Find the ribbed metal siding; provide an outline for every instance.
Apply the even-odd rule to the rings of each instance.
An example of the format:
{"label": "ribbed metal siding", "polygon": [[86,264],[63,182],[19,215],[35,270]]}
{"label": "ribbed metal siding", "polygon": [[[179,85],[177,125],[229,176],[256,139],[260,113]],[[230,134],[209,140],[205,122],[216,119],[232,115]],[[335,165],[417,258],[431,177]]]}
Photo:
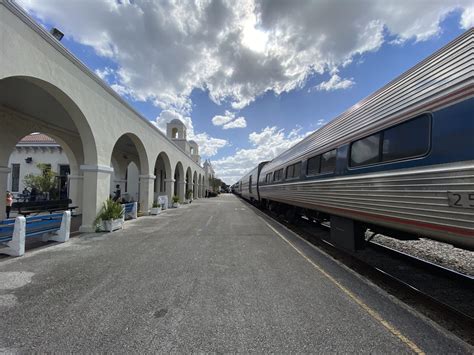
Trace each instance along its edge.
{"label": "ribbed metal siding", "polygon": [[473,71],[474,67],[474,28],[473,28],[404,74],[370,96],[355,105],[332,121],[285,152],[266,165],[262,170],[262,175],[292,163],[326,151],[348,142],[408,119],[419,113],[429,109],[428,104],[436,101],[440,103],[442,99],[451,94],[470,90],[471,97],[474,83]]}
{"label": "ribbed metal siding", "polygon": [[261,198],[279,201],[294,205],[322,210],[326,207],[331,207],[369,213],[375,215],[405,219],[439,225],[470,229],[474,234],[474,210],[466,208],[453,208],[448,205],[447,191],[474,191],[474,161],[461,163],[439,166],[435,168],[417,169],[409,169],[401,171],[393,171],[382,173],[358,175],[354,177],[332,178],[312,181],[289,183],[274,185],[260,186],[260,192]]}
{"label": "ribbed metal siding", "polygon": [[[242,180],[242,189],[241,193],[244,198],[248,199],[252,198],[257,199],[257,189],[256,185],[257,181],[258,167],[257,167],[252,170],[242,177],[241,182]],[[252,174],[252,193],[249,192],[249,178]]]}

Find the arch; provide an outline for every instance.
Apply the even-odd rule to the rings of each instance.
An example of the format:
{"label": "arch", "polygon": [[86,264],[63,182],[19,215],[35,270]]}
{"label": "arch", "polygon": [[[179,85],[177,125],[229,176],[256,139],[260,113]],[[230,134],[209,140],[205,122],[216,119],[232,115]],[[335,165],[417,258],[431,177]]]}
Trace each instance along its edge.
{"label": "arch", "polygon": [[202,192],[202,176],[203,175],[199,174],[198,179],[198,197],[201,198],[203,197]]}
{"label": "arch", "polygon": [[197,171],[194,171],[193,176],[193,198],[196,199],[198,198],[198,182]]}
{"label": "arch", "polygon": [[[0,98],[0,116],[2,123],[2,129],[0,133],[0,169],[0,184],[6,187],[8,176],[8,162],[10,155],[16,144],[21,138],[33,132],[41,132],[53,138],[64,150],[70,165],[70,196],[73,204],[78,206],[76,213],[80,215],[84,210],[82,224],[91,224],[94,218],[98,207],[96,199],[97,194],[94,190],[88,197],[82,187],[84,179],[80,170],[80,165],[96,165],[98,160],[96,142],[92,130],[86,117],[75,101],[59,87],[47,81],[31,76],[11,76],[0,79],[0,90],[2,94]],[[0,210],[5,211],[3,198],[0,203]]]}
{"label": "arch", "polygon": [[172,137],[170,138],[177,139],[178,137],[178,128],[174,127],[173,129],[172,127]]}
{"label": "arch", "polygon": [[185,178],[183,164],[179,161],[178,161],[175,167],[174,176],[174,195],[178,197],[180,202],[184,202],[185,196]]}
{"label": "arch", "polygon": [[193,186],[192,177],[193,179],[191,167],[188,167],[186,170],[186,197],[187,199],[191,197],[193,192]]}
{"label": "arch", "polygon": [[154,202],[157,202],[159,196],[166,195],[168,198],[168,202],[172,202],[173,193],[172,174],[170,159],[164,151],[159,153],[155,161],[154,172],[155,177],[154,192]]}
{"label": "arch", "polygon": [[112,174],[109,187],[113,199],[126,202],[139,200],[139,210],[145,213],[147,213],[151,203],[147,189],[147,186],[142,184],[149,182],[146,179],[142,180],[142,177],[147,177],[149,173],[148,158],[146,150],[141,140],[134,133],[124,133],[116,140],[110,154],[110,165],[116,165]]}

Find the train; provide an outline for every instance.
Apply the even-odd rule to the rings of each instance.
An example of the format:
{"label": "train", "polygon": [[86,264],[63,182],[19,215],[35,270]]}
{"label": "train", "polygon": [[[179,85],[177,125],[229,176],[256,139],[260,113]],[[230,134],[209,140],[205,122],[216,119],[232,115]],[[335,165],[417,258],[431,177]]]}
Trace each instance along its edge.
{"label": "train", "polygon": [[363,247],[365,230],[401,238],[423,236],[474,250],[474,29],[472,28],[386,85],[358,103],[272,160],[260,163],[232,186],[232,191],[252,203],[290,217],[302,215],[317,221],[330,220],[331,229],[330,241],[340,247],[353,250]]}

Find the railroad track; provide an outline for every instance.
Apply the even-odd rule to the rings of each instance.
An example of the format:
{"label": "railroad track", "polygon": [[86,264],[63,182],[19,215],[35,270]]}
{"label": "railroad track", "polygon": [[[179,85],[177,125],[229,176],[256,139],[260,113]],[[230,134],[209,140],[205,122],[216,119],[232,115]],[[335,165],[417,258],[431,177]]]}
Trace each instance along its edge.
{"label": "railroad track", "polygon": [[[372,241],[367,243],[367,249],[372,251],[351,253],[340,250],[327,241],[330,230],[329,224],[320,224],[303,218],[291,223],[288,221],[265,210],[255,209],[282,224],[313,245],[377,285],[386,291],[470,344],[474,346],[474,306],[473,302],[474,284],[472,277],[385,246]],[[392,259],[391,266],[387,267],[372,261],[379,259],[387,263],[387,257]],[[458,296],[451,299],[439,296],[447,294]],[[399,272],[395,272],[393,265],[398,265]],[[440,289],[446,291],[437,294],[435,291]],[[416,280],[424,280],[421,284]],[[405,277],[404,276],[415,276],[415,278]],[[370,252],[371,256],[366,258]],[[247,201],[243,200],[252,207]],[[374,253],[378,254],[378,258]]]}

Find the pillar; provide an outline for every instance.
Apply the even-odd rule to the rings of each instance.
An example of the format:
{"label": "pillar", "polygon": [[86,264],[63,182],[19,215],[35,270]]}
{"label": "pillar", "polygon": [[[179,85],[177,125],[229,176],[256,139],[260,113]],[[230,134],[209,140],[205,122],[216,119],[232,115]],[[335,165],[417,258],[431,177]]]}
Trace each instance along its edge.
{"label": "pillar", "polygon": [[69,193],[68,195],[72,202],[71,204],[78,207],[72,212],[76,215],[82,214],[83,198],[83,175],[68,175],[68,189]]}
{"label": "pillar", "polygon": [[154,187],[156,176],[154,175],[139,175],[139,197],[140,205],[139,209],[142,214],[148,215],[154,201]]}
{"label": "pillar", "polygon": [[179,202],[182,203],[185,201],[185,197],[186,181],[182,180],[184,181],[178,181],[178,190],[176,193],[179,198]]}
{"label": "pillar", "polygon": [[5,197],[7,189],[8,177],[9,174],[11,169],[5,166],[0,166],[0,185],[2,193],[0,200],[0,220],[2,220],[6,218],[6,199]]}
{"label": "pillar", "polygon": [[175,179],[165,179],[164,182],[165,180],[166,193],[168,197],[168,207],[171,207],[172,203],[172,198],[174,195],[174,185]]}
{"label": "pillar", "polygon": [[83,173],[83,205],[82,224],[80,228],[80,232],[94,232],[95,230],[93,223],[103,203],[109,198],[111,178],[111,174],[113,173],[113,167],[102,165],[81,165],[80,169]]}

